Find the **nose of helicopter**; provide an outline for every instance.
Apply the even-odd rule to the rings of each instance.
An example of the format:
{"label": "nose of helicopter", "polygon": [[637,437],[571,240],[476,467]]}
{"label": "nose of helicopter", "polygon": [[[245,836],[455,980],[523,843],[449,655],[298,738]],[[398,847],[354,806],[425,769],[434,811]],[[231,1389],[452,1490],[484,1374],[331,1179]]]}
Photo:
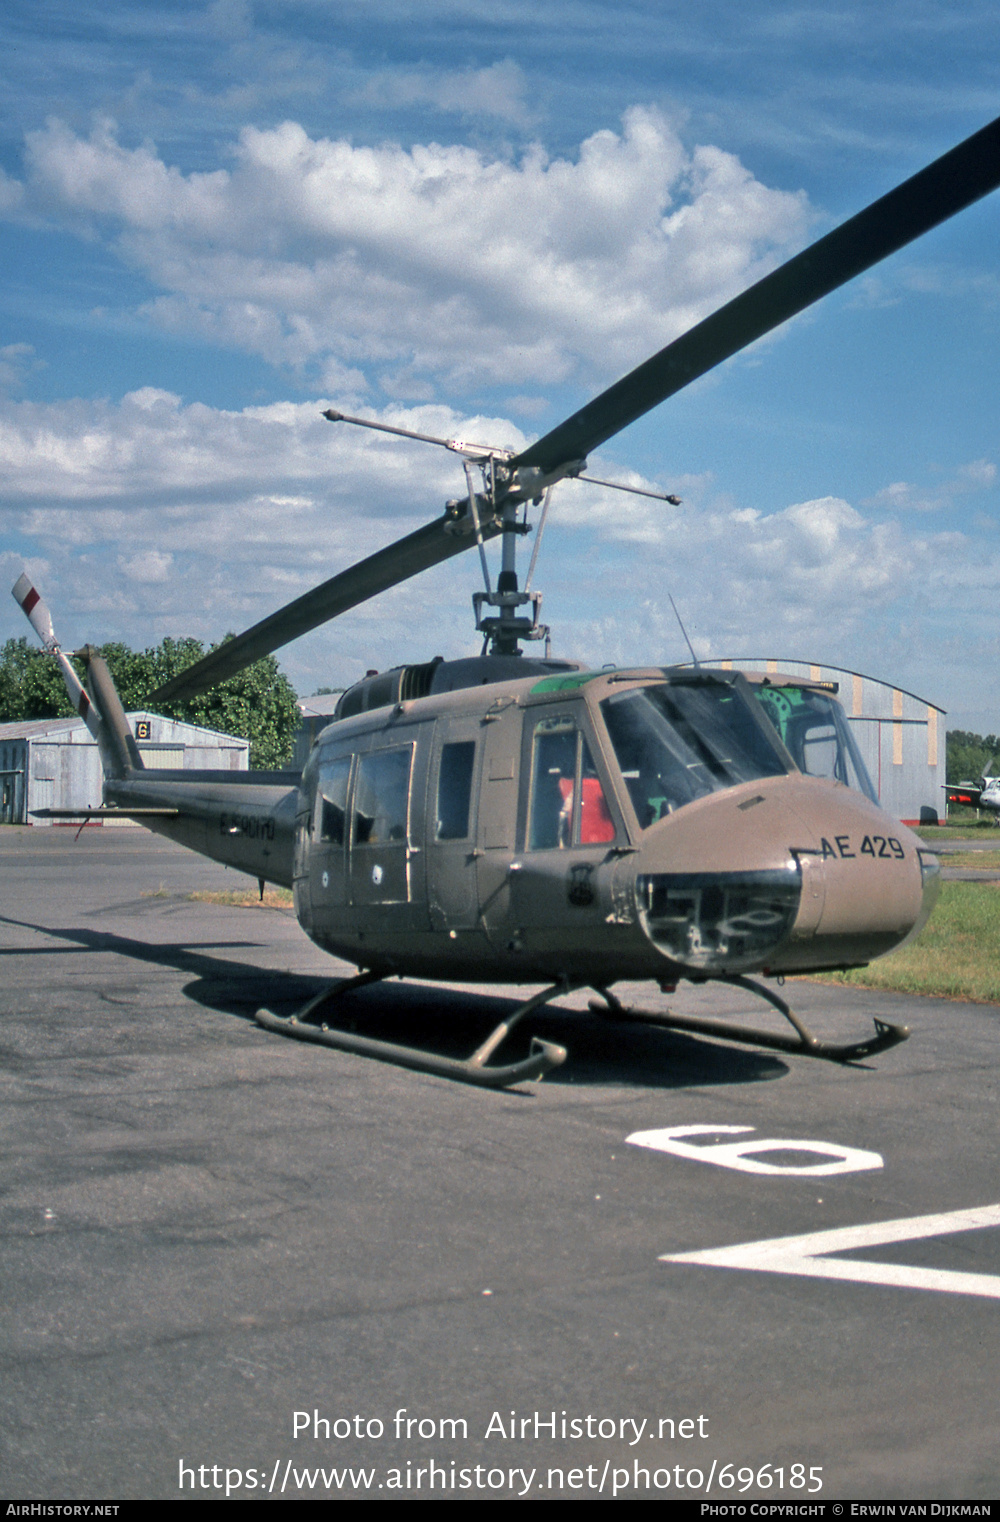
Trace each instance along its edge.
{"label": "nose of helicopter", "polygon": [[750,784],[702,799],[648,829],[637,864],[636,891],[642,928],[666,958],[687,969],[711,975],[752,971],[779,973],[861,965],[895,948],[920,931],[938,897],[938,860],[912,831],[889,817],[861,794],[823,778],[787,777]]}

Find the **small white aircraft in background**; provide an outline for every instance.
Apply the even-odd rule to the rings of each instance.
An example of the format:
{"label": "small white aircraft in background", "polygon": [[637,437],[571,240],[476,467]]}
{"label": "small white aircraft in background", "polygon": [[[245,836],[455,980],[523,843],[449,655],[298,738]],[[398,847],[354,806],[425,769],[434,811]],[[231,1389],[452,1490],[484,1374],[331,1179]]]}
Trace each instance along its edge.
{"label": "small white aircraft in background", "polygon": [[948,805],[961,805],[987,811],[994,815],[994,823],[1000,826],[1000,775],[984,775],[977,783],[965,782],[946,786],[945,791]]}

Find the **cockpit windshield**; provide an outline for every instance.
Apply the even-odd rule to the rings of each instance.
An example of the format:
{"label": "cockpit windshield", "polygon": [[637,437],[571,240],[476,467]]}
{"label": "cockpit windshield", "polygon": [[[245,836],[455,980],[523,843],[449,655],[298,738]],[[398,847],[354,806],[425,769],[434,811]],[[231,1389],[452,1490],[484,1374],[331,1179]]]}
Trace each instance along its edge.
{"label": "cockpit windshield", "polygon": [[749,781],[789,772],[788,760],[769,736],[768,727],[761,723],[748,698],[730,679],[700,676],[687,681],[631,689],[603,700],[600,706],[618,762],[642,829],[700,797]]}
{"label": "cockpit windshield", "polygon": [[827,693],[793,684],[783,685],[762,684],[754,688],[757,698],[800,770],[808,775],[833,779],[863,793],[876,803],[878,798],[840,703]]}

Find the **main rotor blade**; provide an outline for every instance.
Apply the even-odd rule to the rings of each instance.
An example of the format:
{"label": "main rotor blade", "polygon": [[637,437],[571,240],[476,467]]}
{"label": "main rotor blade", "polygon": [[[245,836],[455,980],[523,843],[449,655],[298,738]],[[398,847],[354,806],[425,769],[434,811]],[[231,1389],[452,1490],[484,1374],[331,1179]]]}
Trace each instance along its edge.
{"label": "main rotor blade", "polygon": [[510,467],[537,466],[545,473],[586,457],[588,453],[677,391],[823,297],[1000,186],[1000,117],[748,289],[625,376],[511,461]]}
{"label": "main rotor blade", "polygon": [[[193,696],[222,681],[285,644],[355,606],[470,547],[476,542],[473,535],[449,532],[453,521],[443,516],[324,582],[235,638],[226,642],[161,686],[150,698],[149,702]],[[483,539],[493,538],[500,529],[494,522],[482,524]]]}
{"label": "main rotor blade", "polygon": [[[820,299],[1000,186],[1000,117],[773,272],[650,358],[509,462],[509,470],[535,465],[545,474],[584,460],[589,452],[685,386]],[[159,688],[149,701],[195,695],[350,608],[472,546],[472,536],[447,533],[448,517],[436,520],[336,576],[223,645]],[[496,521],[483,525],[483,539],[500,531]]]}

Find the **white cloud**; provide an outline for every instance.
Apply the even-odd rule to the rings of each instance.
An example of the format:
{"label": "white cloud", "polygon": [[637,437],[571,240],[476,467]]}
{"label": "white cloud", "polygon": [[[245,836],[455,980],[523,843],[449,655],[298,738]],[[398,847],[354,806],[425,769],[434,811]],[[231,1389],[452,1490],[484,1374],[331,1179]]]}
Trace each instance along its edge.
{"label": "white cloud", "polygon": [[354,96],[354,101],[376,105],[383,109],[404,108],[419,104],[429,104],[442,111],[469,117],[491,118],[522,126],[531,122],[532,115],[525,99],[527,83],[523,72],[514,61],[507,59],[481,69],[448,70],[404,72],[389,71],[374,73]]}
{"label": "white cloud", "polygon": [[900,262],[886,270],[865,275],[856,282],[848,299],[848,306],[860,309],[880,309],[898,305],[908,292],[956,298],[974,298],[982,308],[995,308],[1000,300],[1000,278],[991,270],[983,271],[927,262],[916,264]]}
{"label": "white cloud", "polygon": [[[204,502],[277,500],[283,506],[304,487],[315,504],[343,503],[364,517],[376,512],[435,513],[461,480],[455,458],[402,440],[393,445],[367,431],[329,423],[320,416],[326,402],[278,403],[231,413],[196,403],[184,406],[176,395],[152,387],[127,394],[117,406],[106,401],[10,404],[0,412],[0,492],[9,504],[61,503],[63,512],[78,507],[101,509],[115,505],[166,503],[168,511],[198,511]],[[384,410],[382,420],[447,437],[461,427],[477,438],[521,447],[525,436],[505,419],[464,418],[444,407]],[[378,505],[388,483],[410,483],[405,507]]]}
{"label": "white cloud", "polygon": [[27,372],[44,368],[44,362],[36,358],[34,347],[26,343],[14,343],[0,347],[0,390],[17,390],[22,386]]}
{"label": "white cloud", "polygon": [[153,584],[167,582],[174,559],[172,554],[151,549],[130,557],[119,556],[117,562],[120,569],[129,580],[142,584]]}
{"label": "white cloud", "polygon": [[432,381],[459,387],[506,381],[516,388],[573,377],[609,379],[657,349],[773,267],[803,242],[811,217],[805,196],[765,188],[731,155],[709,146],[688,153],[674,128],[653,109],[632,108],[619,132],[599,131],[583,142],[575,159],[550,159],[537,144],[515,161],[492,158],[466,146],[355,147],[345,140],[313,139],[294,121],[269,130],[243,129],[230,168],[186,174],[164,162],[152,145],[123,146],[111,121],[100,122],[86,139],[56,120],[28,137],[25,206],[31,211],[112,241],[164,293],[147,308],[155,322],[259,354],[271,362],[339,374],[356,393],[365,387],[358,367],[385,373],[397,395],[429,395]]}
{"label": "white cloud", "polygon": [[[0,509],[10,550],[4,561],[13,582],[24,558],[46,570],[41,582],[66,643],[119,638],[142,645],[172,634],[212,638],[247,625],[439,513],[445,499],[463,490],[459,463],[445,451],[322,420],[319,403],[284,403],[232,412],[181,403],[172,393],[145,387],[119,403],[7,404],[0,409]],[[832,661],[881,674],[939,701],[946,695],[957,606],[973,643],[992,637],[1000,578],[1000,558],[984,540],[953,531],[915,534],[908,516],[869,517],[839,497],[823,497],[767,512],[726,501],[708,476],[651,481],[600,458],[594,472],[632,484],[675,490],[685,499],[681,509],[578,482],[565,482],[557,492],[534,583],[547,594],[542,617],[553,625],[556,652],[594,663],[645,664],[684,658],[684,646],[666,595],[672,592],[701,655],[773,654]],[[281,654],[302,690],[352,680],[359,670],[477,648],[467,599],[480,577],[474,552],[381,596]],[[509,419],[463,416],[442,407],[392,408],[379,419],[429,433],[521,446],[524,438]],[[0,611],[0,637],[22,633],[13,603]],[[986,461],[956,471],[955,480],[993,480]],[[939,649],[941,677],[926,677]]]}
{"label": "white cloud", "polygon": [[862,504],[894,512],[931,512],[954,507],[958,499],[967,494],[993,488],[997,480],[997,466],[987,459],[977,459],[959,467],[953,476],[931,485],[921,486],[903,481],[891,483]]}
{"label": "white cloud", "polygon": [[[445,499],[463,490],[464,479],[455,455],[322,419],[323,402],[275,404],[234,413],[189,404],[166,391],[146,387],[114,405],[107,402],[11,403],[0,410],[0,513],[13,567],[20,558],[46,556],[50,564],[45,590],[53,606],[80,610],[83,626],[72,631],[72,639],[116,637],[141,645],[170,632],[215,638],[226,629],[242,627],[441,512]],[[355,617],[349,644],[365,629],[380,646],[380,665],[394,635],[397,651],[412,642],[417,610],[427,592],[427,583],[398,590]],[[505,419],[461,417],[445,408],[385,409],[382,420],[438,435],[463,435],[520,447],[525,437]],[[408,607],[411,632],[394,621],[393,608]],[[0,604],[0,623],[22,632]]]}
{"label": "white cloud", "polygon": [[968,484],[968,489],[973,490],[990,487],[995,484],[997,477],[997,466],[992,462],[985,459],[977,459],[960,468],[959,478]]}

